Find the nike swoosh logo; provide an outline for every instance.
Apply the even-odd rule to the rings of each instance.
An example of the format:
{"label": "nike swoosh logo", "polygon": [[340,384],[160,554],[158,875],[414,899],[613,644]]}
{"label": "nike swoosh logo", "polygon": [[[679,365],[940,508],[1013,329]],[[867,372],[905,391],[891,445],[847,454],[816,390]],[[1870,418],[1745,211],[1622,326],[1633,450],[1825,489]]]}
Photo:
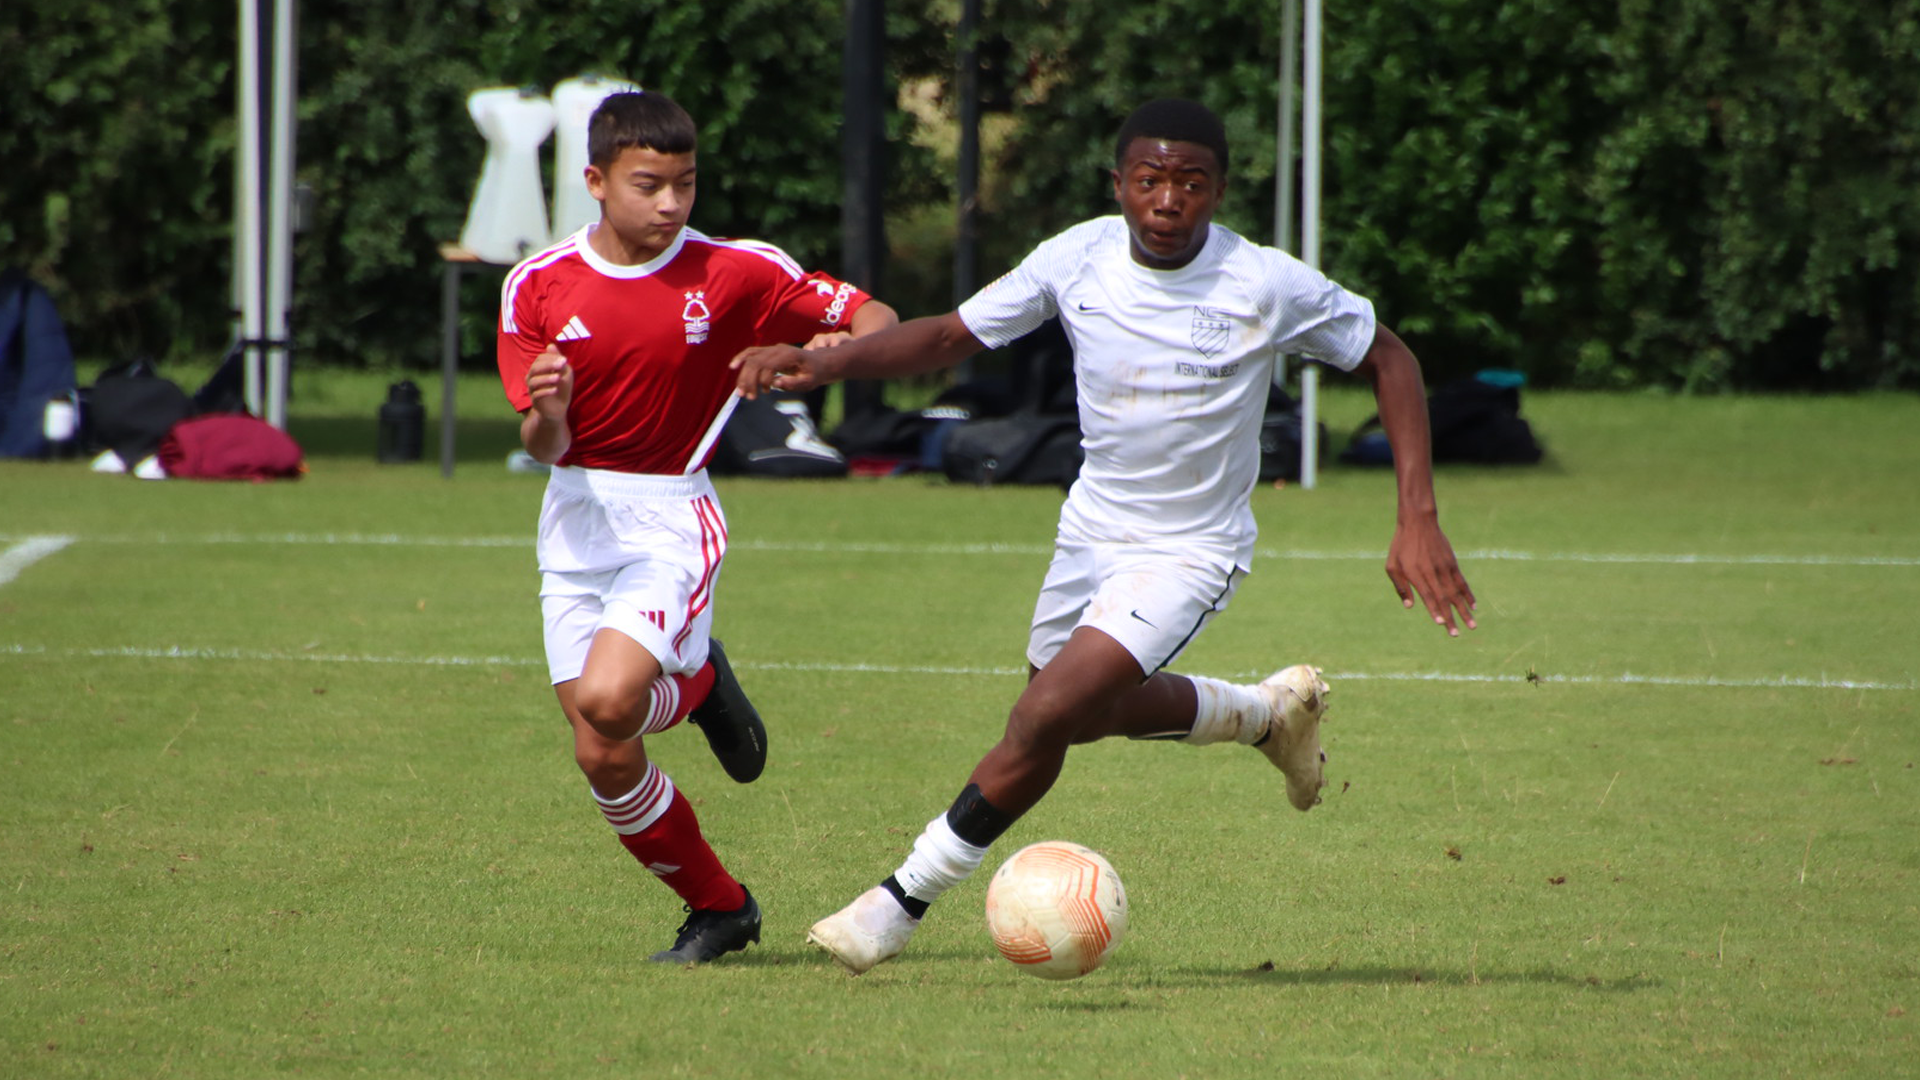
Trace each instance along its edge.
{"label": "nike swoosh logo", "polygon": [[1141,616],[1136,609],[1130,612],[1131,617],[1149,626],[1157,629],[1157,625]]}
{"label": "nike swoosh logo", "polygon": [[1091,312],[1097,310],[1097,309],[1083,302],[1078,303],[1078,309],[1082,312]]}

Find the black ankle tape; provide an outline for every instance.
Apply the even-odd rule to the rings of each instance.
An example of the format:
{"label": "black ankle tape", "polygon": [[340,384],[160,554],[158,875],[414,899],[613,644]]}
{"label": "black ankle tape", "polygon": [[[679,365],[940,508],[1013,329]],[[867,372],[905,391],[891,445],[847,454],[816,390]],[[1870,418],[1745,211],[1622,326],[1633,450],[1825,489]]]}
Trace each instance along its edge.
{"label": "black ankle tape", "polygon": [[1017,819],[1018,815],[1011,815],[996,808],[986,801],[977,785],[970,783],[956,799],[946,814],[947,823],[956,836],[963,841],[977,847],[987,847],[1000,837]]}
{"label": "black ankle tape", "polygon": [[887,891],[909,916],[915,919],[923,919],[930,906],[931,902],[908,896],[895,877],[891,875],[881,883],[881,887]]}

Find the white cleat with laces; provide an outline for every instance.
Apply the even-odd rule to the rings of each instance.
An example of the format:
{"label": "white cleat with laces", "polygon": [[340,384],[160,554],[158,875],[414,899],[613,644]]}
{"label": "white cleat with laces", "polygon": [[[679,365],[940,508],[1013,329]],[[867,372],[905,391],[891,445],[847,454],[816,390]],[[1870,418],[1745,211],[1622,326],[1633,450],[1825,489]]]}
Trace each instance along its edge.
{"label": "white cleat with laces", "polygon": [[807,941],[825,950],[843,968],[853,975],[860,975],[903,951],[920,921],[910,916],[884,887],[875,886],[838,912],[815,923],[808,932]]}
{"label": "white cleat with laces", "polygon": [[1281,670],[1259,684],[1258,690],[1269,702],[1272,713],[1264,732],[1252,742],[1284,775],[1288,799],[1297,810],[1308,811],[1320,803],[1326,757],[1320,746],[1319,730],[1330,690],[1317,668],[1302,664]]}

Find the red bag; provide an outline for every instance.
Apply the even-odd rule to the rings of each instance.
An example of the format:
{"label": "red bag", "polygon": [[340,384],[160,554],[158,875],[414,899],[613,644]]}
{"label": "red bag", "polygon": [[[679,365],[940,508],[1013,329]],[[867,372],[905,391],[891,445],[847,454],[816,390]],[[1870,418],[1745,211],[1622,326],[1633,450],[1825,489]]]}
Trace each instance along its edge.
{"label": "red bag", "polygon": [[176,423],[158,448],[158,458],[168,477],[183,478],[266,480],[297,477],[306,471],[301,448],[289,435],[262,420],[242,414],[206,414]]}

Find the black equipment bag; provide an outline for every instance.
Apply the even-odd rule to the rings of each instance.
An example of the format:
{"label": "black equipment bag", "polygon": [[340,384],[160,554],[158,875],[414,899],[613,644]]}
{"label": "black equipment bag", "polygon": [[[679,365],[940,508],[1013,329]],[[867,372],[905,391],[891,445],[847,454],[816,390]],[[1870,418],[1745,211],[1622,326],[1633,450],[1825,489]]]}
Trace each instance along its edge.
{"label": "black equipment bag", "polygon": [[[1260,463],[1258,476],[1261,482],[1301,479],[1302,434],[1304,422],[1299,405],[1292,396],[1278,386],[1269,389],[1268,403],[1259,434]],[[1324,452],[1327,440],[1326,424],[1316,423],[1317,448]]]}
{"label": "black equipment bag", "polygon": [[821,438],[803,396],[773,391],[738,403],[719,440],[709,468],[715,475],[745,475],[778,478],[842,478],[849,473],[845,456]]}
{"label": "black equipment bag", "polygon": [[953,481],[986,485],[1010,483],[1071,486],[1084,460],[1076,416],[1018,414],[1002,418],[967,421],[954,426],[945,441],[941,468]]}
{"label": "black equipment bag", "polygon": [[919,455],[927,430],[933,422],[920,413],[886,408],[875,408],[848,415],[835,429],[828,441],[847,458],[876,456],[899,457],[915,457]]}
{"label": "black equipment bag", "polygon": [[94,442],[114,452],[129,470],[155,452],[175,424],[196,414],[191,397],[178,385],[156,374],[148,361],[137,360],[100,375],[88,394],[87,407]]}
{"label": "black equipment bag", "polygon": [[[1519,416],[1521,380],[1517,373],[1490,371],[1448,383],[1435,390],[1428,399],[1432,460],[1437,463],[1494,464],[1537,464],[1544,453],[1528,422]],[[1393,456],[1377,415],[1362,423],[1339,460],[1350,464],[1391,465]]]}
{"label": "black equipment bag", "polygon": [[1498,384],[1478,376],[1443,385],[1430,396],[1429,405],[1434,461],[1489,464],[1537,464],[1543,453],[1528,423],[1519,416],[1520,402],[1518,384]]}

